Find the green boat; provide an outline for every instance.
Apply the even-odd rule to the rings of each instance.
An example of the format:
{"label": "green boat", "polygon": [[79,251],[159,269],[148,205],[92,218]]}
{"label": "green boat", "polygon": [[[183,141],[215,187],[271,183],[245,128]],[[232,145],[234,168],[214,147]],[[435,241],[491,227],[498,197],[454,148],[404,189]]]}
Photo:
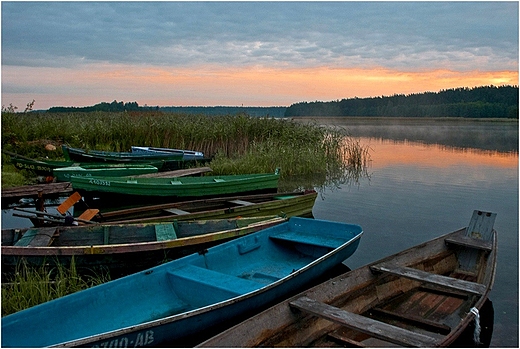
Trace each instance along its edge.
{"label": "green boat", "polygon": [[278,168],[274,173],[211,176],[193,177],[148,178],[122,177],[104,177],[100,176],[92,177],[85,177],[71,176],[70,181],[74,189],[81,192],[83,196],[96,195],[102,197],[111,194],[139,197],[139,198],[150,197],[161,197],[165,198],[178,197],[199,197],[218,196],[242,193],[246,193],[266,191],[276,191],[278,186],[279,176]]}
{"label": "green boat", "polygon": [[86,177],[100,176],[107,177],[117,177],[132,176],[153,173],[158,173],[158,168],[152,165],[140,164],[85,164],[80,166],[73,166],[57,168],[53,169],[52,173],[58,182],[69,182],[71,176]]}

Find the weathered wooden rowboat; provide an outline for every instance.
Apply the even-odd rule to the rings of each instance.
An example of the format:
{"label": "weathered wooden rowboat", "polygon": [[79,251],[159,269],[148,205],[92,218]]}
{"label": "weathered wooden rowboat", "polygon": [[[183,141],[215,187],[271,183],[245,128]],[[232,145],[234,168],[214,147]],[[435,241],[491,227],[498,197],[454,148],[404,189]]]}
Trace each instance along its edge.
{"label": "weathered wooden rowboat", "polygon": [[283,222],[288,219],[274,216],[265,217],[243,218],[181,222],[176,221],[161,223],[110,225],[66,226],[39,228],[13,229],[2,229],[1,257],[2,261],[2,276],[8,278],[12,276],[21,262],[34,267],[54,267],[58,265],[69,267],[73,258],[78,272],[109,271],[112,278],[123,276],[156,266],[167,261],[179,258],[205,249],[226,241],[258,231]]}
{"label": "weathered wooden rowboat", "polygon": [[312,216],[312,211],[317,195],[316,190],[306,190],[308,191],[246,195],[203,199],[137,207],[110,211],[104,211],[90,220],[100,222],[134,223],[155,222],[179,220],[221,219],[226,218],[276,215],[293,216]]}
{"label": "weathered wooden rowboat", "polygon": [[153,147],[135,146],[131,146],[131,153],[137,153],[152,154],[164,152],[169,153],[179,153],[183,155],[183,160],[200,160],[204,159],[204,153],[199,151],[187,150],[176,149],[168,148]]}
{"label": "weathered wooden rowboat", "polygon": [[125,163],[134,162],[148,162],[156,160],[183,160],[183,153],[168,153],[164,152],[160,153],[145,153],[123,152],[116,152],[93,150],[86,150],[77,148],[69,147],[65,145],[62,145],[62,149],[65,159],[80,162],[127,162]]}
{"label": "weathered wooden rowboat", "polygon": [[486,300],[494,282],[496,265],[497,238],[493,226],[496,214],[475,211],[468,227],[437,238],[337,277],[293,297],[200,344],[201,347],[292,347],[367,346],[371,347],[378,346],[388,347],[394,344],[401,346],[434,347],[450,345],[478,316],[479,311]]}
{"label": "weathered wooden rowboat", "polygon": [[296,217],[292,217],[286,222],[156,267],[53,300],[2,318],[2,332],[1,343],[3,347],[82,346],[105,347],[127,347],[171,345],[180,346],[193,345],[276,302],[307,285],[324,273],[338,265],[354,253],[358,246],[362,233],[361,226]]}
{"label": "weathered wooden rowboat", "polygon": [[79,191],[85,196],[96,196],[109,198],[115,195],[128,197],[138,197],[141,201],[145,197],[153,198],[162,197],[174,198],[183,197],[204,197],[267,191],[277,191],[279,177],[279,173],[277,169],[274,173],[210,176],[174,178],[145,178],[103,177],[99,176],[87,178],[83,177],[71,176],[70,181],[74,189]]}
{"label": "weathered wooden rowboat", "polygon": [[136,176],[158,172],[158,168],[154,166],[146,164],[130,164],[108,163],[99,165],[93,164],[87,164],[75,166],[56,168],[52,170],[53,177],[55,177],[58,182],[69,182],[71,176],[84,177],[102,176],[107,177],[113,177]]}

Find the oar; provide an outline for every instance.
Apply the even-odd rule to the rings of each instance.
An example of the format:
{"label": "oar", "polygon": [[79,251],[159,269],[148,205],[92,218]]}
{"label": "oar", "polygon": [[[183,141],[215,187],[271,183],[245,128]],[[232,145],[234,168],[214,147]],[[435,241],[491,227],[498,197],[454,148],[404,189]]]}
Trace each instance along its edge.
{"label": "oar", "polygon": [[[58,218],[63,219],[66,217],[61,215],[51,214],[46,212],[36,211],[29,210],[17,207],[15,207],[12,209],[28,213],[30,213],[42,215],[54,218]],[[95,222],[90,221],[78,218],[73,217],[73,219],[79,222],[91,224],[95,224]]]}
{"label": "oar", "polygon": [[64,221],[50,218],[44,218],[35,216],[19,214],[18,213],[14,213],[11,215],[18,217],[26,218],[31,219],[38,219],[55,223],[64,223]]}

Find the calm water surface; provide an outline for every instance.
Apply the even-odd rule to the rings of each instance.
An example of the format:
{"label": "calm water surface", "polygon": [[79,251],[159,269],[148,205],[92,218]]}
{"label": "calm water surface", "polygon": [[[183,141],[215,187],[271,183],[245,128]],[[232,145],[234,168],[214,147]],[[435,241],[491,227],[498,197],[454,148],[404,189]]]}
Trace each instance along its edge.
{"label": "calm water surface", "polygon": [[[519,272],[518,237],[518,124],[483,124],[474,125],[437,126],[413,125],[391,125],[386,134],[383,125],[345,126],[351,135],[359,138],[361,144],[370,147],[371,160],[369,170],[370,176],[353,185],[346,185],[336,190],[326,190],[318,197],[313,210],[314,218],[360,224],[365,232],[358,249],[346,264],[353,269],[438,236],[468,225],[474,209],[498,213],[494,228],[498,231],[498,268],[495,284],[490,296],[493,303],[495,318],[491,347],[518,347],[518,276]],[[499,136],[502,140],[507,133],[507,139],[498,148],[491,145]],[[456,135],[457,145],[446,144],[451,132]],[[371,138],[369,129],[378,132]],[[485,143],[489,137],[492,143]],[[435,134],[439,135],[435,144]]]}

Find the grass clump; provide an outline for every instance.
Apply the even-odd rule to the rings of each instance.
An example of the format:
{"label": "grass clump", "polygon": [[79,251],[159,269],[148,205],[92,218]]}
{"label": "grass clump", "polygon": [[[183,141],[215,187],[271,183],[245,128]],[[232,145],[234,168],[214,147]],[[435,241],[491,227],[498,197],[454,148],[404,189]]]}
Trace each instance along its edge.
{"label": "grass clump", "polygon": [[109,275],[100,275],[94,274],[90,276],[82,276],[78,274],[73,260],[69,268],[59,265],[51,269],[43,267],[32,267],[23,262],[18,265],[14,277],[8,282],[2,283],[2,290],[1,294],[2,302],[2,317],[45,302],[109,281]]}

